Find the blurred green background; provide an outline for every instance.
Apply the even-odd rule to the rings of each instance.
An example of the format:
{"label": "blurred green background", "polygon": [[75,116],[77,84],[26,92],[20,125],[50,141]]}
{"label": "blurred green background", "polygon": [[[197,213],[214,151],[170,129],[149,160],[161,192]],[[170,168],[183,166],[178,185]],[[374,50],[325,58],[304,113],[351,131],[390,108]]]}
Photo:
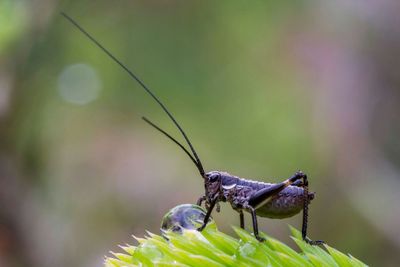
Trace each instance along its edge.
{"label": "blurred green background", "polygon": [[[225,170],[242,177],[271,182],[280,182],[300,168],[310,176],[310,189],[318,193],[310,208],[309,237],[324,240],[330,245],[355,256],[372,266],[397,266],[400,261],[400,48],[400,1],[251,1],[109,1],[0,0],[0,266],[101,266],[104,255],[121,244],[134,242],[130,235],[144,236],[146,230],[158,233],[162,216],[177,204],[194,203],[204,190],[202,181],[192,163],[180,149],[143,122],[140,117],[145,115],[182,141],[176,129],[152,99],[116,65],[60,15],[60,11],[67,12],[143,79],[165,103],[188,133],[207,170]],[[283,220],[259,219],[260,229],[289,243],[288,223],[301,228],[301,216]],[[239,224],[237,213],[224,203],[221,213],[213,215],[222,231],[232,233],[230,226]],[[247,214],[246,221],[249,229],[251,220]]]}

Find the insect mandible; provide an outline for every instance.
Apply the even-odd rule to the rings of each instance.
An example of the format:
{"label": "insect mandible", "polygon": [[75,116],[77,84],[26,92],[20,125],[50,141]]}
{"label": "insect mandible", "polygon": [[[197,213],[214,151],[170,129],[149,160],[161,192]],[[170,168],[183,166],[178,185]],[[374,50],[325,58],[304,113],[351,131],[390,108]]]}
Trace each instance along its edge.
{"label": "insect mandible", "polygon": [[244,179],[234,176],[226,172],[218,171],[205,172],[199,157],[184,131],[166,107],[146,85],[130,70],[118,59],[95,39],[74,20],[62,11],[61,14],[87,37],[116,63],[123,69],[157,102],[179,130],[189,147],[190,151],[169,134],[143,116],[143,120],[163,134],[180,147],[185,152],[195,165],[204,181],[205,189],[205,194],[196,202],[200,206],[204,201],[207,212],[202,226],[197,229],[201,231],[205,228],[213,210],[217,205],[217,211],[219,211],[219,202],[229,202],[234,210],[236,210],[239,214],[241,228],[244,228],[244,217],[243,210],[251,213],[254,235],[259,241],[265,240],[258,234],[258,229],[257,216],[273,218],[284,218],[293,216],[303,210],[302,233],[303,240],[312,245],[318,245],[324,242],[319,240],[315,241],[310,240],[307,236],[308,214],[308,206],[310,202],[314,197],[314,193],[308,192],[308,182],[307,175],[300,171],[296,172],[293,176],[280,183],[267,183]]}

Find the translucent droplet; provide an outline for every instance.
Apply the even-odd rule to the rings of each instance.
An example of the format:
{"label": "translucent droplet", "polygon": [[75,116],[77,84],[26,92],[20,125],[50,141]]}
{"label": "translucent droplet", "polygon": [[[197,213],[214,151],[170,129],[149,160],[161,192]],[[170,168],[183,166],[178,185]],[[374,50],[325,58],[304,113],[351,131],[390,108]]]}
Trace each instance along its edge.
{"label": "translucent droplet", "polygon": [[[201,207],[196,205],[190,204],[183,204],[178,206],[177,206],[170,210],[163,218],[161,228],[164,231],[171,231],[181,233],[183,229],[188,229],[193,230],[199,228],[203,224],[206,213]],[[209,224],[214,224],[213,220],[210,217]]]}

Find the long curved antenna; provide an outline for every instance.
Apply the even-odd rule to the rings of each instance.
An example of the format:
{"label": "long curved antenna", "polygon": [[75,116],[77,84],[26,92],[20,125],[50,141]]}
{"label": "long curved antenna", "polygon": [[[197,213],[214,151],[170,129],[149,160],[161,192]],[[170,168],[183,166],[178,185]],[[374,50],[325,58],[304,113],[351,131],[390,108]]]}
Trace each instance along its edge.
{"label": "long curved antenna", "polygon": [[65,13],[61,11],[61,15],[69,21],[78,29],[85,35],[96,45],[104,52],[115,62],[122,68],[148,93],[161,107],[179,130],[190,148],[197,163],[196,165],[198,168],[203,178],[205,174],[204,169],[200,160],[195,150],[184,131],[172,115],[164,105],[146,85],[130,70],[119,60],[114,56],[104,47],[93,37],[85,30],[74,20]]}
{"label": "long curved antenna", "polygon": [[142,119],[157,130],[162,133],[167,137],[181,148],[190,158],[199,170],[201,172],[202,170],[200,169],[198,164],[196,160],[195,159],[185,147],[169,134],[165,131],[160,128],[160,127],[156,125],[148,119],[146,117],[142,117]]}

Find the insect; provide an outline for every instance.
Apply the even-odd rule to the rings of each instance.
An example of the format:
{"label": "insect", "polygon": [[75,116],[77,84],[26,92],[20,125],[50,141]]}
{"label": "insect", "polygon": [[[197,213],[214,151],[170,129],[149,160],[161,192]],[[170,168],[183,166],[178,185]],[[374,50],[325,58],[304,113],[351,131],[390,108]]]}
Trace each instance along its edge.
{"label": "insect", "polygon": [[167,137],[182,149],[192,161],[197,168],[201,176],[204,180],[205,192],[204,196],[200,197],[197,204],[202,205],[203,201],[207,211],[202,226],[198,228],[199,232],[203,230],[207,224],[215,206],[219,212],[219,202],[229,202],[234,210],[239,213],[240,225],[244,229],[244,216],[243,211],[250,212],[252,219],[254,235],[260,242],[264,240],[259,234],[258,229],[257,216],[273,218],[284,218],[293,216],[303,210],[302,233],[303,240],[312,245],[318,245],[323,243],[323,241],[312,241],[307,236],[308,214],[308,206],[310,202],[314,197],[314,193],[308,192],[308,182],[307,175],[300,171],[296,172],[293,176],[280,183],[267,183],[244,179],[234,176],[226,172],[218,171],[205,172],[200,159],[192,144],[184,131],[166,107],[146,85],[130,70],[118,59],[95,39],[74,20],[65,13],[60,13],[125,71],[157,102],[178,129],[189,147],[190,151],[183,145],[170,135],[145,117],[142,117],[143,120]]}

